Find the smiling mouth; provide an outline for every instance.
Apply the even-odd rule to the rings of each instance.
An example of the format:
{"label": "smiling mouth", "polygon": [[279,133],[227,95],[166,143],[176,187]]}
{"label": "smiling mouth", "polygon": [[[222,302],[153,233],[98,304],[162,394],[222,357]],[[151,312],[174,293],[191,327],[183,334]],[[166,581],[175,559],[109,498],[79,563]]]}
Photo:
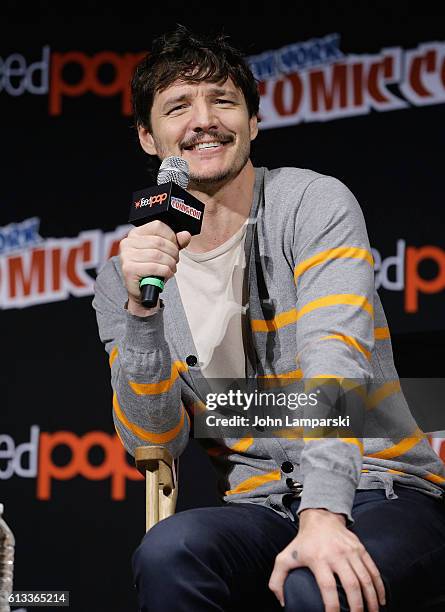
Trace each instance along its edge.
{"label": "smiling mouth", "polygon": [[204,142],[198,143],[194,145],[184,147],[185,150],[191,151],[210,150],[216,148],[221,147],[225,145],[231,141],[212,141],[208,142]]}

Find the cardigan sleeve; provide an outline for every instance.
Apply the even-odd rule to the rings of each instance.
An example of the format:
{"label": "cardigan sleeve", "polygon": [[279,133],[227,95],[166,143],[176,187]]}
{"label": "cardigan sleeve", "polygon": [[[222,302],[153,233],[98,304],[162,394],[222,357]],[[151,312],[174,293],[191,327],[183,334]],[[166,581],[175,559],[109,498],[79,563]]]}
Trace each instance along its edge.
{"label": "cardigan sleeve", "polygon": [[[374,286],[373,261],[362,211],[355,197],[343,183],[331,177],[318,177],[305,188],[296,218],[293,249],[294,273],[297,295],[297,365],[301,370],[306,384],[312,388],[318,385],[320,401],[317,412],[329,411],[346,399],[347,412],[359,424],[366,416],[366,390],[374,375],[370,364],[374,342],[373,306]],[[340,432],[336,437],[305,435],[305,443],[301,457],[303,488],[299,513],[308,508],[325,508],[333,512],[343,514],[352,522],[351,510],[362,467],[363,443],[356,429],[350,433]]]}
{"label": "cardigan sleeve", "polygon": [[127,451],[132,455],[136,446],[149,445],[161,445],[166,447],[175,458],[181,454],[188,443],[190,424],[187,412],[181,401],[180,373],[187,365],[178,361],[172,362],[170,349],[164,335],[163,308],[151,316],[139,317],[130,314],[124,307],[127,295],[114,261],[110,260],[99,273],[96,282],[93,306],[96,311],[99,334],[108,354],[111,371],[111,384],[113,392],[113,419],[116,430]]}

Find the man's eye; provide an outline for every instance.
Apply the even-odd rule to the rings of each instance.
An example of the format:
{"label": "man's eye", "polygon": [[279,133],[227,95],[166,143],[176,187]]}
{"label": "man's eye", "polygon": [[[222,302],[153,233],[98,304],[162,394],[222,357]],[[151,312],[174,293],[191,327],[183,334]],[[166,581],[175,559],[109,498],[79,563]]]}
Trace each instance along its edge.
{"label": "man's eye", "polygon": [[225,99],[217,99],[216,101],[217,103],[221,103],[225,104],[226,103],[231,104],[232,102],[231,100]]}
{"label": "man's eye", "polygon": [[176,106],[173,108],[169,110],[171,111],[168,111],[168,115],[169,114],[177,110],[179,110],[183,108],[185,108],[186,105],[184,104]]}

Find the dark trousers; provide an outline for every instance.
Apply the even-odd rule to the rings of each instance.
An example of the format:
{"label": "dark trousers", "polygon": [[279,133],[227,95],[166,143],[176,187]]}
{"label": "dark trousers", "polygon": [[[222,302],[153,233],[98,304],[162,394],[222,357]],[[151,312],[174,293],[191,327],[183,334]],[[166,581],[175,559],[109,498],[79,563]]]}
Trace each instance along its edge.
{"label": "dark trousers", "polygon": [[[267,585],[277,556],[297,534],[298,524],[282,517],[269,508],[247,503],[229,504],[224,506],[199,508],[184,511],[162,521],[148,532],[133,557],[133,568],[141,612],[278,612],[283,610]],[[445,593],[445,503],[418,491],[395,485],[396,499],[387,499],[383,489],[357,491],[352,514],[355,522],[350,528],[360,539],[378,567],[385,584],[387,604],[382,610],[420,612],[424,598]],[[324,612],[324,607],[315,578],[309,568],[297,568],[289,573],[284,586],[285,612]],[[344,592],[337,579],[341,611],[349,610]],[[290,506],[294,514],[298,509],[299,500],[295,499]]]}

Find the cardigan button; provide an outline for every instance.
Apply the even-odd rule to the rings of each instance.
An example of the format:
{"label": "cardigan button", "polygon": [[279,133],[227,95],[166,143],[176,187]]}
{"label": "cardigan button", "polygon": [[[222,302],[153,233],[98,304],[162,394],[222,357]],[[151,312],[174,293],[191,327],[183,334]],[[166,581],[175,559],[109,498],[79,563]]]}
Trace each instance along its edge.
{"label": "cardigan button", "polygon": [[281,466],[281,470],[285,473],[291,473],[294,469],[293,464],[289,461],[284,461]]}
{"label": "cardigan button", "polygon": [[186,357],[186,361],[187,365],[193,367],[194,365],[195,367],[198,362],[198,360],[196,356],[194,355],[190,355]]}
{"label": "cardigan button", "polygon": [[292,478],[286,478],[286,484],[289,489],[293,489],[302,488],[302,484]]}

